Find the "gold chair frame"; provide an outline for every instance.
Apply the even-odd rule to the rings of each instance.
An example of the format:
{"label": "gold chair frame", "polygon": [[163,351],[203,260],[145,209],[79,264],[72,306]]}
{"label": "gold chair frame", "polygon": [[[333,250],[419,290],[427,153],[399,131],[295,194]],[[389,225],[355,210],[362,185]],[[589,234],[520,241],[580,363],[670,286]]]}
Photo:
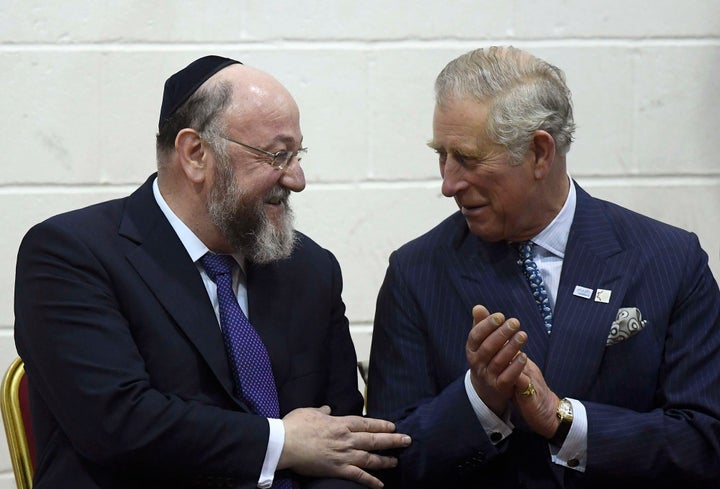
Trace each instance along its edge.
{"label": "gold chair frame", "polygon": [[19,395],[21,382],[25,373],[23,361],[18,357],[12,363],[7,370],[2,381],[2,398],[0,398],[0,406],[9,448],[12,465],[18,489],[31,489],[34,470],[27,439],[26,428],[23,419]]}

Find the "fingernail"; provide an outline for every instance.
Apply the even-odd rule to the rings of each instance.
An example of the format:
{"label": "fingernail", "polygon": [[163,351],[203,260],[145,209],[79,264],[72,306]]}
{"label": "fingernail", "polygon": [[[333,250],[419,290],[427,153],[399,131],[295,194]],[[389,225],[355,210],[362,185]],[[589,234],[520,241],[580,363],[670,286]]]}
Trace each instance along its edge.
{"label": "fingernail", "polygon": [[516,359],[518,362],[522,364],[526,364],[527,362],[527,356],[525,353],[521,352],[517,355]]}
{"label": "fingernail", "polygon": [[507,321],[508,326],[511,330],[515,331],[519,330],[520,326],[519,322],[517,320],[511,319]]}
{"label": "fingernail", "polygon": [[500,325],[502,322],[502,317],[499,315],[496,314],[492,316],[492,319],[495,324],[496,325]]}
{"label": "fingernail", "polygon": [[408,436],[404,436],[401,441],[405,446],[409,446],[410,445],[412,441],[410,437]]}

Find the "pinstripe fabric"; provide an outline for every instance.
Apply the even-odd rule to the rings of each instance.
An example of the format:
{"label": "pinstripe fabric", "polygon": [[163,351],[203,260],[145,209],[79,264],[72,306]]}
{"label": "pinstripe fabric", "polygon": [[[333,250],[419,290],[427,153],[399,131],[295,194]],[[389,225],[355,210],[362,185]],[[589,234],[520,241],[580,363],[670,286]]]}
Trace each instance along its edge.
{"label": "pinstripe fabric", "polygon": [[[398,430],[413,435],[413,445],[401,455],[400,470],[388,475],[388,487],[569,487],[670,487],[682,481],[684,487],[717,487],[720,474],[720,293],[695,235],[639,215],[609,203],[594,199],[578,187],[578,202],[565,256],[554,314],[553,334],[548,338],[527,285],[514,262],[514,252],[505,243],[485,243],[469,234],[462,215],[456,213],[425,235],[405,245],[391,256],[387,274],[378,298],[369,373],[368,414],[397,421]],[[588,466],[585,474],[551,465],[546,442],[528,431],[521,419],[513,417],[516,429],[507,441],[493,447],[477,421],[461,386],[467,366],[463,347],[472,323],[471,308],[476,303],[518,318],[530,338],[525,350],[543,371],[549,386],[558,395],[580,399],[588,412]],[[604,346],[612,322],[619,307],[638,307],[649,324],[641,333],[618,345]],[[613,291],[609,304],[572,295],[576,285]]]}

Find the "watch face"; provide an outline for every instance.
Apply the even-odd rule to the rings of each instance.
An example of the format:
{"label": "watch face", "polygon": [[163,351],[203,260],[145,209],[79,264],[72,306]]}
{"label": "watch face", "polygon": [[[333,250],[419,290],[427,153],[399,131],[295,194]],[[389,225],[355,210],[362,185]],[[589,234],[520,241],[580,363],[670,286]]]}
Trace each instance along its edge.
{"label": "watch face", "polygon": [[569,401],[563,400],[559,404],[557,413],[560,420],[565,419],[572,420],[573,413],[572,412],[572,405]]}

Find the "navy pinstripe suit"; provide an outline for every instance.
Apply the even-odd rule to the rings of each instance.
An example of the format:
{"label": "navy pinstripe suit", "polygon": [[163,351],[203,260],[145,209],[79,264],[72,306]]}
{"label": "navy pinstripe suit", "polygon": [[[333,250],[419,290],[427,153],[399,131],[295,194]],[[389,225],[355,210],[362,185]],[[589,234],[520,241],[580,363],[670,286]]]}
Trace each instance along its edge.
{"label": "navy pinstripe suit", "polygon": [[[398,431],[412,435],[413,445],[401,454],[399,470],[387,476],[388,486],[453,488],[478,487],[504,488],[667,487],[682,481],[684,487],[717,487],[720,479],[720,291],[707,265],[707,257],[694,234],[666,225],[607,202],[592,198],[578,186],[577,206],[568,241],[555,309],[552,335],[548,337],[530,291],[515,262],[515,251],[505,243],[487,243],[470,234],[462,214],[456,213],[429,232],[394,252],[377,303],[369,376],[369,415],[397,421]],[[523,350],[542,370],[548,385],[558,396],[578,399],[586,406],[588,423],[588,460],[585,474],[551,464],[547,443],[514,415],[515,432],[497,446],[492,445],[474,414],[464,390],[463,377],[468,367],[464,349],[472,322],[471,309],[476,303],[519,319],[530,340]],[[638,307],[649,325],[638,334],[621,343],[606,348],[608,331],[619,307]],[[597,302],[572,295],[576,285],[613,291],[609,303]]]}

